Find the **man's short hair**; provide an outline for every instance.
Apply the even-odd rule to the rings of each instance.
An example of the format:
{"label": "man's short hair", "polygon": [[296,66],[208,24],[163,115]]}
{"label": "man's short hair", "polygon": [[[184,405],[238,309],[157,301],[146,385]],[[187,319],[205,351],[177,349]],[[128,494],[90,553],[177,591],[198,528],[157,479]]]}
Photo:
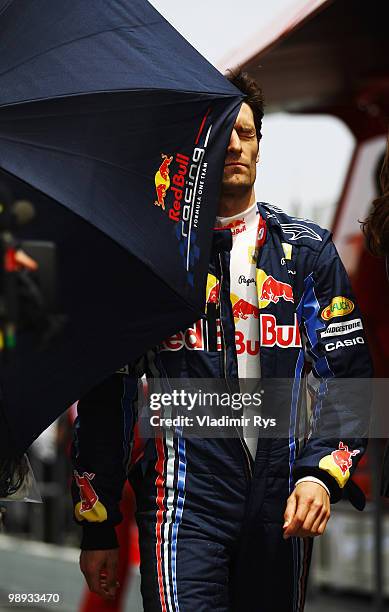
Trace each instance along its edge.
{"label": "man's short hair", "polygon": [[367,219],[362,224],[362,228],[366,238],[367,247],[375,256],[386,256],[387,262],[388,278],[389,276],[389,135],[388,137],[386,154],[379,160],[376,175],[378,196],[373,202],[373,206]]}
{"label": "man's short hair", "polygon": [[235,71],[231,69],[227,71],[226,78],[246,96],[244,102],[252,109],[258,142],[262,136],[261,132],[262,120],[264,113],[264,102],[262,90],[254,79],[247,73],[240,70],[241,69]]}

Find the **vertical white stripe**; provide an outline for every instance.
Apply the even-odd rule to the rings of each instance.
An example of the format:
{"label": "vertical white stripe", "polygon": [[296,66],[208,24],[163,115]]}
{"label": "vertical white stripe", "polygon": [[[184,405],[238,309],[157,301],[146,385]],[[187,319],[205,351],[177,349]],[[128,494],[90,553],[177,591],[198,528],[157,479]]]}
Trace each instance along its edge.
{"label": "vertical white stripe", "polygon": [[303,538],[298,538],[299,550],[299,574],[297,584],[297,612],[300,612],[301,608],[301,596],[302,598],[301,581],[302,577],[304,568],[304,555],[305,549],[304,542]]}
{"label": "vertical white stripe", "polygon": [[209,139],[213,125],[211,124],[208,130],[204,144],[204,148],[207,148]]}
{"label": "vertical white stripe", "polygon": [[[166,517],[164,527],[164,542],[163,546],[164,550],[163,554],[164,558],[164,576],[166,587],[166,598],[167,608],[169,612],[175,612],[172,603],[170,585],[170,573],[169,552],[171,543],[169,537],[169,528],[172,522],[172,515],[174,507],[174,477],[175,455],[174,441],[172,433],[169,429],[167,429],[165,439],[168,453],[166,465],[166,483],[165,487],[166,491]],[[171,409],[167,409],[166,414],[167,418],[170,418],[171,414]]]}

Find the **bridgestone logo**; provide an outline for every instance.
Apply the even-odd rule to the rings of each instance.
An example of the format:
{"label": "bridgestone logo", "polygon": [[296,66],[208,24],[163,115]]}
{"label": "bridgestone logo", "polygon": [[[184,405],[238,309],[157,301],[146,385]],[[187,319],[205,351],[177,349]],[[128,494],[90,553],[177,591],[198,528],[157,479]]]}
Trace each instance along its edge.
{"label": "bridgestone logo", "polygon": [[333,323],[323,332],[320,333],[322,338],[335,336],[346,335],[351,333],[355,331],[362,330],[363,326],[361,319],[355,319],[340,323]]}

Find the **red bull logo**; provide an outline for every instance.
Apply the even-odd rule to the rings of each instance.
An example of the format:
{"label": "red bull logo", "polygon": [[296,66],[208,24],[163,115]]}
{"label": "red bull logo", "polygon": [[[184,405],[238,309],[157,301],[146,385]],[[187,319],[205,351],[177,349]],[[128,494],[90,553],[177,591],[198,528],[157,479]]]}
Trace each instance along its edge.
{"label": "red bull logo", "polygon": [[275,316],[270,314],[260,314],[260,330],[261,346],[266,347],[271,347],[276,346],[283,348],[301,347],[302,346],[300,333],[297,319],[297,315],[295,315],[294,325],[278,325]]}
{"label": "red bull logo", "polygon": [[231,229],[232,235],[234,236],[238,234],[246,231],[246,224],[244,220],[242,219],[237,219],[239,220],[235,220],[224,226],[222,227],[225,229]]}
{"label": "red bull logo", "polygon": [[188,217],[189,211],[186,205],[182,203],[186,201],[184,192],[185,178],[188,172],[189,157],[179,153],[176,156],[177,171],[174,175],[172,179],[173,184],[171,190],[173,192],[174,196],[173,206],[169,209],[169,218],[178,223],[183,213],[182,209],[186,210],[184,217]]}
{"label": "red bull logo", "polygon": [[335,463],[341,470],[344,476],[348,470],[352,467],[352,457],[353,457],[360,453],[360,450],[349,451],[348,445],[343,444],[340,440],[338,450],[332,452],[331,454]]}
{"label": "red bull logo", "polygon": [[154,204],[161,207],[165,211],[165,200],[167,192],[170,186],[170,172],[169,167],[173,160],[173,156],[168,156],[164,154],[161,154],[162,160],[163,160],[158,170],[155,175],[155,185],[156,189],[157,199]]}
{"label": "red bull logo", "polygon": [[256,306],[243,299],[239,299],[233,306],[233,313],[234,319],[240,319],[247,320],[249,316],[253,316],[255,319],[259,319],[259,308]]}
{"label": "red bull logo", "polygon": [[214,304],[218,305],[220,300],[220,282],[217,277],[212,274],[208,273],[207,279],[206,292],[206,308],[208,304]]}
{"label": "red bull logo", "polygon": [[248,338],[242,331],[235,331],[235,342],[237,355],[241,355],[241,354],[245,353],[251,356],[259,355],[260,346],[259,348],[259,341]]}
{"label": "red bull logo", "polygon": [[268,276],[262,285],[262,289],[259,298],[262,301],[268,301],[274,303],[278,303],[281,298],[287,301],[294,302],[292,289],[291,285],[277,280],[273,276]]}
{"label": "red bull logo", "polygon": [[261,269],[257,269],[256,274],[256,279],[258,295],[258,304],[260,309],[265,308],[272,303],[277,304],[281,300],[288,302],[294,303],[293,291],[290,284],[277,280],[272,275],[267,275],[265,271]]}
{"label": "red bull logo", "polygon": [[75,515],[78,520],[82,520],[85,519],[90,522],[100,522],[106,520],[107,514],[105,507],[99,501],[98,496],[91,483],[96,474],[84,472],[80,477],[77,471],[74,471],[74,475],[75,481],[79,489],[81,501],[75,506]]}
{"label": "red bull logo", "polygon": [[156,206],[160,206],[163,210],[167,210],[165,201],[170,189],[172,196],[168,213],[169,218],[178,223],[183,216],[184,207],[185,211],[184,218],[189,218],[189,214],[187,210],[188,204],[184,203],[188,201],[184,195],[184,188],[190,160],[188,156],[180,153],[176,153],[174,161],[175,165],[175,173],[172,173],[172,169],[171,165],[173,161],[173,156],[168,156],[161,153],[162,162],[158,170],[155,175],[155,186],[157,198],[154,203]]}
{"label": "red bull logo", "polygon": [[80,490],[81,506],[80,512],[85,512],[91,510],[98,500],[98,497],[90,481],[95,477],[95,473],[90,473],[84,472],[81,477],[75,470],[74,475],[76,483]]}
{"label": "red bull logo", "polygon": [[360,450],[350,451],[347,445],[346,445],[340,440],[338,449],[332,452],[331,455],[327,455],[320,460],[319,467],[329,473],[337,482],[342,489],[345,485],[350,475],[349,471],[352,466],[352,458],[360,453]]}
{"label": "red bull logo", "polygon": [[[171,336],[161,343],[160,349],[163,351],[178,351],[184,348],[188,350],[205,350],[204,321],[201,319],[195,323],[193,327],[188,328],[185,332],[181,331]],[[220,328],[219,330],[219,338],[220,336]]]}

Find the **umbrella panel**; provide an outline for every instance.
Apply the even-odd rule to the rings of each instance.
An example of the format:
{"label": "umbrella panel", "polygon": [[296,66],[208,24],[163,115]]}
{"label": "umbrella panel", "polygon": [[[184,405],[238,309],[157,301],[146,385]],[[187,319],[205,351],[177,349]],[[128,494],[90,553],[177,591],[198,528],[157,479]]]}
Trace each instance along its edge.
{"label": "umbrella panel", "polygon": [[[5,452],[6,443],[12,441],[13,452],[25,449],[40,432],[95,383],[141,355],[147,347],[151,348],[159,341],[192,323],[201,316],[201,312],[192,308],[173,291],[144,264],[91,225],[47,198],[40,198],[36,206],[38,214],[35,223],[20,233],[35,239],[40,238],[56,240],[58,252],[58,277],[61,311],[65,318],[61,331],[53,338],[49,347],[40,348],[40,334],[32,331],[20,334],[16,351],[11,362],[1,367],[0,382],[6,412],[5,417],[8,428],[1,431],[0,449]],[[51,406],[50,410],[42,410],[42,406]]]}
{"label": "umbrella panel", "polygon": [[[80,215],[151,266],[173,288],[177,288],[188,301],[197,303],[195,287],[204,280],[204,270],[195,264],[205,243],[210,243],[206,236],[214,221],[222,171],[222,164],[229,137],[228,125],[232,125],[240,104],[240,99],[217,101],[209,97],[173,92],[129,92],[85,96],[23,104],[0,108],[0,166],[27,182]],[[164,179],[161,175],[161,165],[166,158],[172,159]],[[161,249],[160,244],[165,241],[178,248]],[[158,197],[158,189],[166,185],[166,196]],[[158,242],[149,241],[153,231],[158,231]],[[185,215],[187,220],[185,229],[180,228]],[[201,182],[201,198],[197,190]]]}

